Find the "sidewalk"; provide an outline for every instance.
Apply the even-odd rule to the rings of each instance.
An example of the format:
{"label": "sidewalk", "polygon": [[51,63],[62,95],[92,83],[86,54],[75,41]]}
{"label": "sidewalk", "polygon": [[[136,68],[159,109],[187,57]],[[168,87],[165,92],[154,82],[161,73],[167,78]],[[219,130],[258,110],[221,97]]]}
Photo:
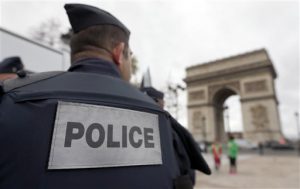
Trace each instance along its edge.
{"label": "sidewalk", "polygon": [[300,158],[294,155],[284,156],[260,156],[253,154],[248,155],[240,155],[238,162],[238,172],[236,175],[232,175],[228,174],[228,159],[224,157],[222,159],[222,166],[220,171],[218,172],[215,171],[213,166],[212,157],[209,155],[205,155],[205,158],[210,166],[212,170],[212,175],[208,176],[198,172],[197,175],[197,181],[195,189],[219,189],[223,188],[234,189],[246,189],[244,188],[253,189],[300,189]]}

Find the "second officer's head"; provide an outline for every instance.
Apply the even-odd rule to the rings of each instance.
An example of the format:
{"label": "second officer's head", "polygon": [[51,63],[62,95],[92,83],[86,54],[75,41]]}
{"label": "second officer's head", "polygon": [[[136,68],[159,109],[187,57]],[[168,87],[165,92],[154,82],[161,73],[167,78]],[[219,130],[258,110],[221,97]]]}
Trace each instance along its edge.
{"label": "second officer's head", "polygon": [[1,62],[0,63],[0,81],[2,81],[8,79],[16,78],[17,76],[17,72],[21,70],[24,70],[24,66],[20,57],[16,56],[12,57],[8,57],[6,58]]}
{"label": "second officer's head", "polygon": [[129,82],[131,75],[131,51],[129,47],[129,42],[130,32],[125,25],[112,15],[105,11],[98,8],[86,5],[80,4],[66,4],[65,7],[74,33],[71,39],[70,45],[71,47],[71,60],[72,64],[78,60],[85,58],[100,58],[105,59],[116,64],[120,72],[123,79]]}

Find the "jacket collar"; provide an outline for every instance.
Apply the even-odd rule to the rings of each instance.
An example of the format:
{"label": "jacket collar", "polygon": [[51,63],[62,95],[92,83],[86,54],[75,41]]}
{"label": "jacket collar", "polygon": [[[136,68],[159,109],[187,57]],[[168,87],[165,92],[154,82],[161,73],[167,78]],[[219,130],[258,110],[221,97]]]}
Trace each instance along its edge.
{"label": "jacket collar", "polygon": [[68,71],[73,72],[81,72],[94,73],[98,74],[109,75],[113,77],[121,78],[121,77],[120,73],[117,67],[114,63],[98,58],[85,58],[87,59],[82,59],[74,63],[68,70]]}

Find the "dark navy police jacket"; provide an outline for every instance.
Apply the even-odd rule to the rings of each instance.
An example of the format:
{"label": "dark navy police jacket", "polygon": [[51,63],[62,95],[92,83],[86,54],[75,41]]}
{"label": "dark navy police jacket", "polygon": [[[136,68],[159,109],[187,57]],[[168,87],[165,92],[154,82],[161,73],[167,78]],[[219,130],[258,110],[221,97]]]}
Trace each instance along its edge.
{"label": "dark navy police jacket", "polygon": [[[68,72],[35,74],[21,78],[7,81],[2,85],[0,95],[0,189],[42,189],[46,188],[53,189],[95,189],[161,189],[169,189],[174,188],[174,181],[180,174],[173,146],[173,140],[170,117],[164,112],[149,98],[127,83],[120,79],[120,75],[115,65],[100,59],[85,59],[72,66]],[[143,150],[147,151],[154,146],[154,141],[159,141],[160,150],[149,153],[149,161],[153,156],[162,158],[160,165],[140,158],[136,165],[128,158],[128,163],[99,166],[94,166],[91,156],[96,157],[96,154],[82,154],[86,147],[85,141],[94,148],[100,148],[107,144],[102,141],[95,142],[100,135],[104,133],[103,126],[108,137],[114,138],[109,145],[113,149],[107,149],[107,153],[99,154],[105,156],[105,160],[123,161],[119,152],[120,144],[123,149],[131,145],[133,150],[137,149],[133,158],[142,154],[137,150],[141,145],[142,138],[145,146]],[[111,131],[122,125],[109,125],[88,123],[89,120],[84,120],[81,115],[93,117],[95,112],[100,107],[105,113],[108,108],[107,120],[114,116],[130,123],[131,119],[126,119],[127,114],[134,117],[133,119],[139,119],[139,115],[147,117],[149,123],[157,118],[157,122],[152,123],[158,124],[159,136],[155,138],[153,131],[140,125],[136,125],[130,128],[125,126],[122,127],[122,145],[115,140],[119,137],[115,132],[114,137]],[[62,142],[60,132],[69,132],[71,139],[61,144],[66,147],[79,149],[68,153],[74,153],[79,156],[70,156],[72,160],[64,161],[61,156],[65,156],[69,154],[56,146]],[[85,157],[79,161],[92,161],[90,167],[73,166],[72,162],[78,161],[78,157]],[[68,123],[66,130],[60,130],[66,126],[61,124],[69,116],[73,121]],[[99,134],[91,135],[92,129],[98,129]],[[76,119],[86,121],[81,123],[74,123]],[[107,119],[100,116],[96,119],[105,121]],[[106,155],[114,150],[115,156]],[[54,162],[51,169],[49,167],[49,161]],[[78,105],[81,109],[77,114],[76,109]],[[86,125],[91,125],[89,129]],[[127,157],[126,153],[122,154]]]}

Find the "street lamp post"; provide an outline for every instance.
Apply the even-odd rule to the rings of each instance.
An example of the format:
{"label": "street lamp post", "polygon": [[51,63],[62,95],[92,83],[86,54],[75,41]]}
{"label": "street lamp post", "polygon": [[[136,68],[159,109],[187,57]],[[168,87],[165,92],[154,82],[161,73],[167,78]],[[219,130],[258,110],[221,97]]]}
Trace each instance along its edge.
{"label": "street lamp post", "polygon": [[226,132],[230,133],[231,131],[229,121],[229,106],[225,106],[223,107],[224,113],[226,109],[227,114],[226,112],[225,117],[227,121],[227,127],[228,131]]}
{"label": "street lamp post", "polygon": [[202,126],[203,132],[202,130],[203,136],[204,148],[204,152],[207,152],[207,148],[206,135],[206,130],[205,117],[202,117]]}
{"label": "street lamp post", "polygon": [[203,135],[203,139],[206,143],[206,130],[205,117],[202,117],[202,121]]}
{"label": "street lamp post", "polygon": [[297,147],[299,157],[300,155],[300,131],[299,133],[300,128],[298,127],[300,127],[299,122],[299,113],[297,112],[295,112],[296,123],[297,131]]}

